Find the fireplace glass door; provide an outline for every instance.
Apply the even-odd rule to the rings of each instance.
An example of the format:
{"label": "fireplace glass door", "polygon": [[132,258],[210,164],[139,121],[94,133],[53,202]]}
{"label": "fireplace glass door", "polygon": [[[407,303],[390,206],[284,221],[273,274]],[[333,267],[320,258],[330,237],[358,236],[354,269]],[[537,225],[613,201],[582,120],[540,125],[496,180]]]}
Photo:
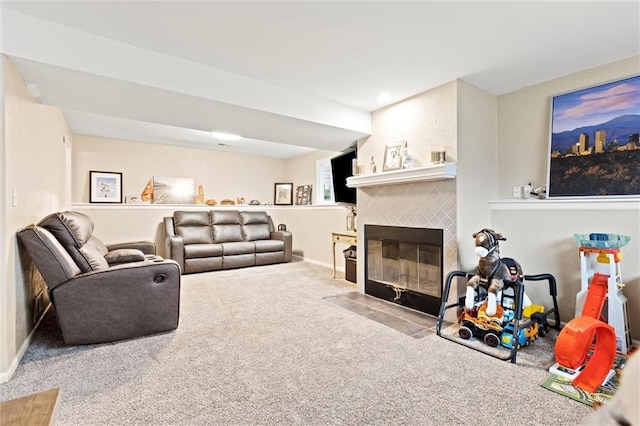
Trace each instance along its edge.
{"label": "fireplace glass door", "polygon": [[406,228],[377,226],[373,229],[365,228],[366,252],[366,277],[365,292],[372,295],[422,311],[435,315],[439,312],[442,290],[442,230],[437,230],[422,228]]}

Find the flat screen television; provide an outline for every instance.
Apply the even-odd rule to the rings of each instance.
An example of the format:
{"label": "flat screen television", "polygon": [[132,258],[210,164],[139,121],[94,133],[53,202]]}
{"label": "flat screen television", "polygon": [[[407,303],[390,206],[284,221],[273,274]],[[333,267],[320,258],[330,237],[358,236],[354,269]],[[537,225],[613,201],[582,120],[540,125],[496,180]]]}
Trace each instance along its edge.
{"label": "flat screen television", "polygon": [[346,183],[346,179],[352,176],[352,160],[357,157],[357,152],[354,148],[350,150],[342,153],[335,157],[331,158],[331,166],[332,180],[334,192],[334,198],[335,202],[341,204],[356,205],[356,189],[347,187]]}

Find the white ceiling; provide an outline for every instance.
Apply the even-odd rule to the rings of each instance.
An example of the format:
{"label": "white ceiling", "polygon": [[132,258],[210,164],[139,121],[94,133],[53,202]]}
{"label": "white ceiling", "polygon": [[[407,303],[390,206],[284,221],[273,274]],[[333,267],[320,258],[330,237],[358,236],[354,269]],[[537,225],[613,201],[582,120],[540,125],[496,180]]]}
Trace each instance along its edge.
{"label": "white ceiling", "polygon": [[[29,83],[35,83],[41,92],[40,102],[61,107],[74,133],[150,142],[179,144],[287,159],[316,149],[341,150],[371,132],[370,111],[459,78],[496,95],[582,70],[640,54],[640,5],[639,1],[505,2],[307,2],[160,2],[2,2],[2,49]],[[224,142],[211,139],[210,130],[243,135],[240,141]],[[375,94],[389,90],[391,99],[381,104]]]}

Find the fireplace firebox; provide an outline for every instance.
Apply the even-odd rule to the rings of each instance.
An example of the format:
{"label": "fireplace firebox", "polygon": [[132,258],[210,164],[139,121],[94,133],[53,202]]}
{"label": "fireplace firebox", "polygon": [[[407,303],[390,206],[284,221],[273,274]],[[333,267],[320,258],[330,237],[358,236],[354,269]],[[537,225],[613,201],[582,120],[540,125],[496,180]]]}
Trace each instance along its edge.
{"label": "fireplace firebox", "polygon": [[365,293],[376,297],[436,316],[439,314],[442,296],[443,246],[443,229],[365,225],[364,233],[365,241]]}

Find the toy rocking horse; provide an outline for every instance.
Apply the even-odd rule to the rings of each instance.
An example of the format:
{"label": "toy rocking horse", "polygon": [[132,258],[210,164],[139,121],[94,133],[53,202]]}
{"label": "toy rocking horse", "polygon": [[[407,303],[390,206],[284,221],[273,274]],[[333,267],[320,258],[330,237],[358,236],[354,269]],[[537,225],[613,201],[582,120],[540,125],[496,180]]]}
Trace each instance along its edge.
{"label": "toy rocking horse", "polygon": [[[487,287],[487,302],[486,313],[489,317],[496,315],[497,307],[497,301],[506,281],[515,281],[521,278],[523,274],[520,264],[514,260],[509,258],[500,258],[498,241],[505,241],[506,238],[492,230],[485,228],[478,232],[473,234],[475,241],[475,252],[480,258],[475,275],[468,280],[466,294],[465,307],[469,310],[473,310],[475,299],[475,292],[479,284]],[[525,293],[523,296],[523,308],[532,304],[530,300]]]}

